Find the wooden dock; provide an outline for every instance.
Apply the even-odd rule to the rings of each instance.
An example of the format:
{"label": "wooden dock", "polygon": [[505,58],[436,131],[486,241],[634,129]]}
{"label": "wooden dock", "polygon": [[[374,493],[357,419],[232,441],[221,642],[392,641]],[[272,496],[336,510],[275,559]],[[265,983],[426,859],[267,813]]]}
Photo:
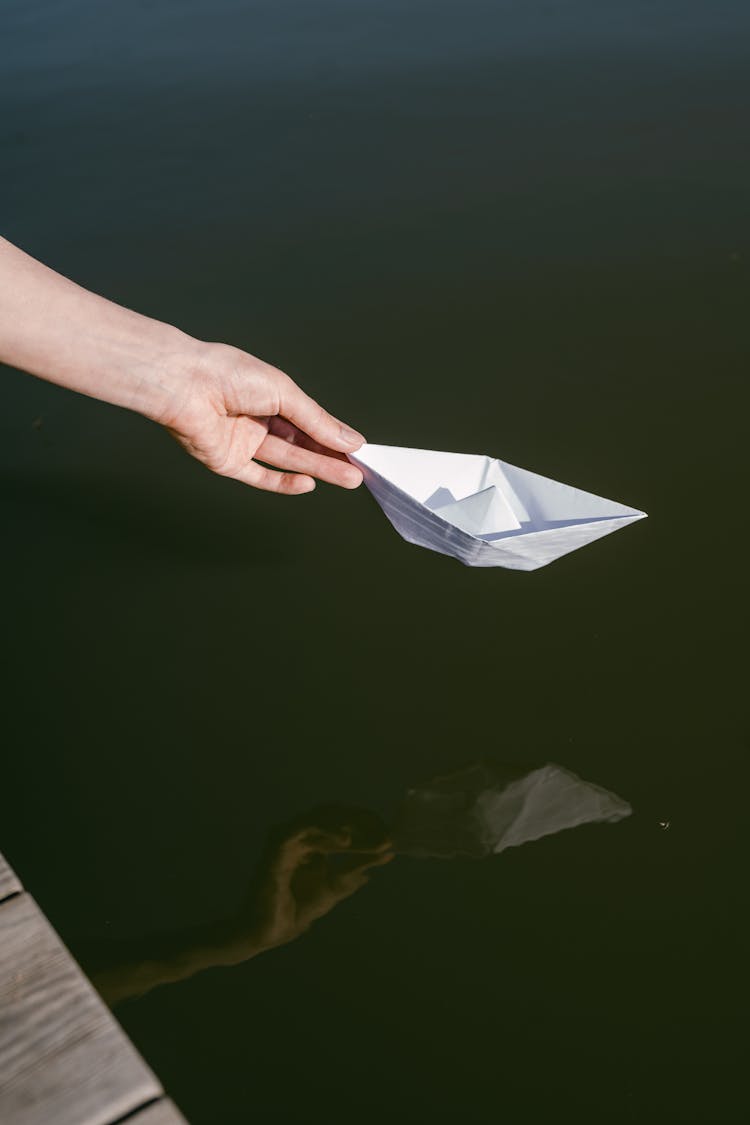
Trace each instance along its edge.
{"label": "wooden dock", "polygon": [[166,1096],[156,1077],[144,1062],[31,897],[0,854],[0,1122],[4,1125],[113,1125],[126,1119],[133,1125],[186,1125],[185,1120]]}

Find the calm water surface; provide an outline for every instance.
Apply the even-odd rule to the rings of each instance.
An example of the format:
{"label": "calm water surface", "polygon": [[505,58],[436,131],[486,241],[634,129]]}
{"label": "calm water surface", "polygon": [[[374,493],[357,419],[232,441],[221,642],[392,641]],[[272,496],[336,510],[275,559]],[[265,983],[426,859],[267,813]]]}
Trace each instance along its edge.
{"label": "calm water surface", "polygon": [[650,518],[533,574],[473,570],[401,542],[366,493],[319,492],[289,502],[210,476],[146,421],[5,371],[0,476],[4,496],[6,652],[0,845],[85,966],[89,950],[186,948],[255,902],[284,828],[319,822],[321,802],[367,809],[359,847],[374,847],[391,828],[407,789],[485,759],[527,771],[550,760],[626,799],[634,814],[620,823],[588,825],[483,859],[398,857],[296,940],[230,968],[215,968],[120,1003],[117,1015],[193,1125],[275,1121],[735,1123],[745,1119],[746,808],[749,777],[746,690],[747,498],[750,11],[744,2],[360,0],[97,3],[5,0],[0,9],[0,187],[4,234],[87,286],[202,337],[232,341],[278,364],[375,442],[491,454],[648,511]]}

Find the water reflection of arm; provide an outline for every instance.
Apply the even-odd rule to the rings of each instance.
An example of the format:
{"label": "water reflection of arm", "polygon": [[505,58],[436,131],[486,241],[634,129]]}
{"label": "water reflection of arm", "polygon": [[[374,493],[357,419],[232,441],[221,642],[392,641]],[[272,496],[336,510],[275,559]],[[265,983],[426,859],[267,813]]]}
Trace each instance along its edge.
{"label": "water reflection of arm", "polygon": [[245,903],[236,917],[224,922],[120,944],[110,943],[103,949],[104,957],[81,958],[92,980],[108,1004],[114,1004],[128,997],[145,993],[158,985],[179,981],[210,967],[235,965],[299,937],[318,919],[367,883],[369,870],[393,859],[390,841],[383,839],[366,850],[357,849],[351,829],[332,830],[310,825],[292,830],[267,850]]}

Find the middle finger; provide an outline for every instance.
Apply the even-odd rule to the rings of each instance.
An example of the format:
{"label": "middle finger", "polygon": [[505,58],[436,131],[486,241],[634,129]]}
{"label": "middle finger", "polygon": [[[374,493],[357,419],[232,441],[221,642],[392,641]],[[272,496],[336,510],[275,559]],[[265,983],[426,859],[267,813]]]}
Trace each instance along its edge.
{"label": "middle finger", "polygon": [[261,443],[254,455],[257,459],[279,468],[311,475],[325,482],[352,489],[358,487],[362,480],[362,472],[350,463],[293,444],[269,433]]}

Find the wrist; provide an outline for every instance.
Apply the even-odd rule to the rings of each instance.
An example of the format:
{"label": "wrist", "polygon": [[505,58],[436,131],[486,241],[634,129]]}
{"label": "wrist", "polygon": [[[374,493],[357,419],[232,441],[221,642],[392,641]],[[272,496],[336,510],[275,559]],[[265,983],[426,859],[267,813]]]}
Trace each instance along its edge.
{"label": "wrist", "polygon": [[140,341],[145,347],[143,354],[135,358],[130,373],[129,401],[119,403],[156,422],[168,425],[192,395],[205,344],[172,326],[152,321],[153,331],[142,334]]}

